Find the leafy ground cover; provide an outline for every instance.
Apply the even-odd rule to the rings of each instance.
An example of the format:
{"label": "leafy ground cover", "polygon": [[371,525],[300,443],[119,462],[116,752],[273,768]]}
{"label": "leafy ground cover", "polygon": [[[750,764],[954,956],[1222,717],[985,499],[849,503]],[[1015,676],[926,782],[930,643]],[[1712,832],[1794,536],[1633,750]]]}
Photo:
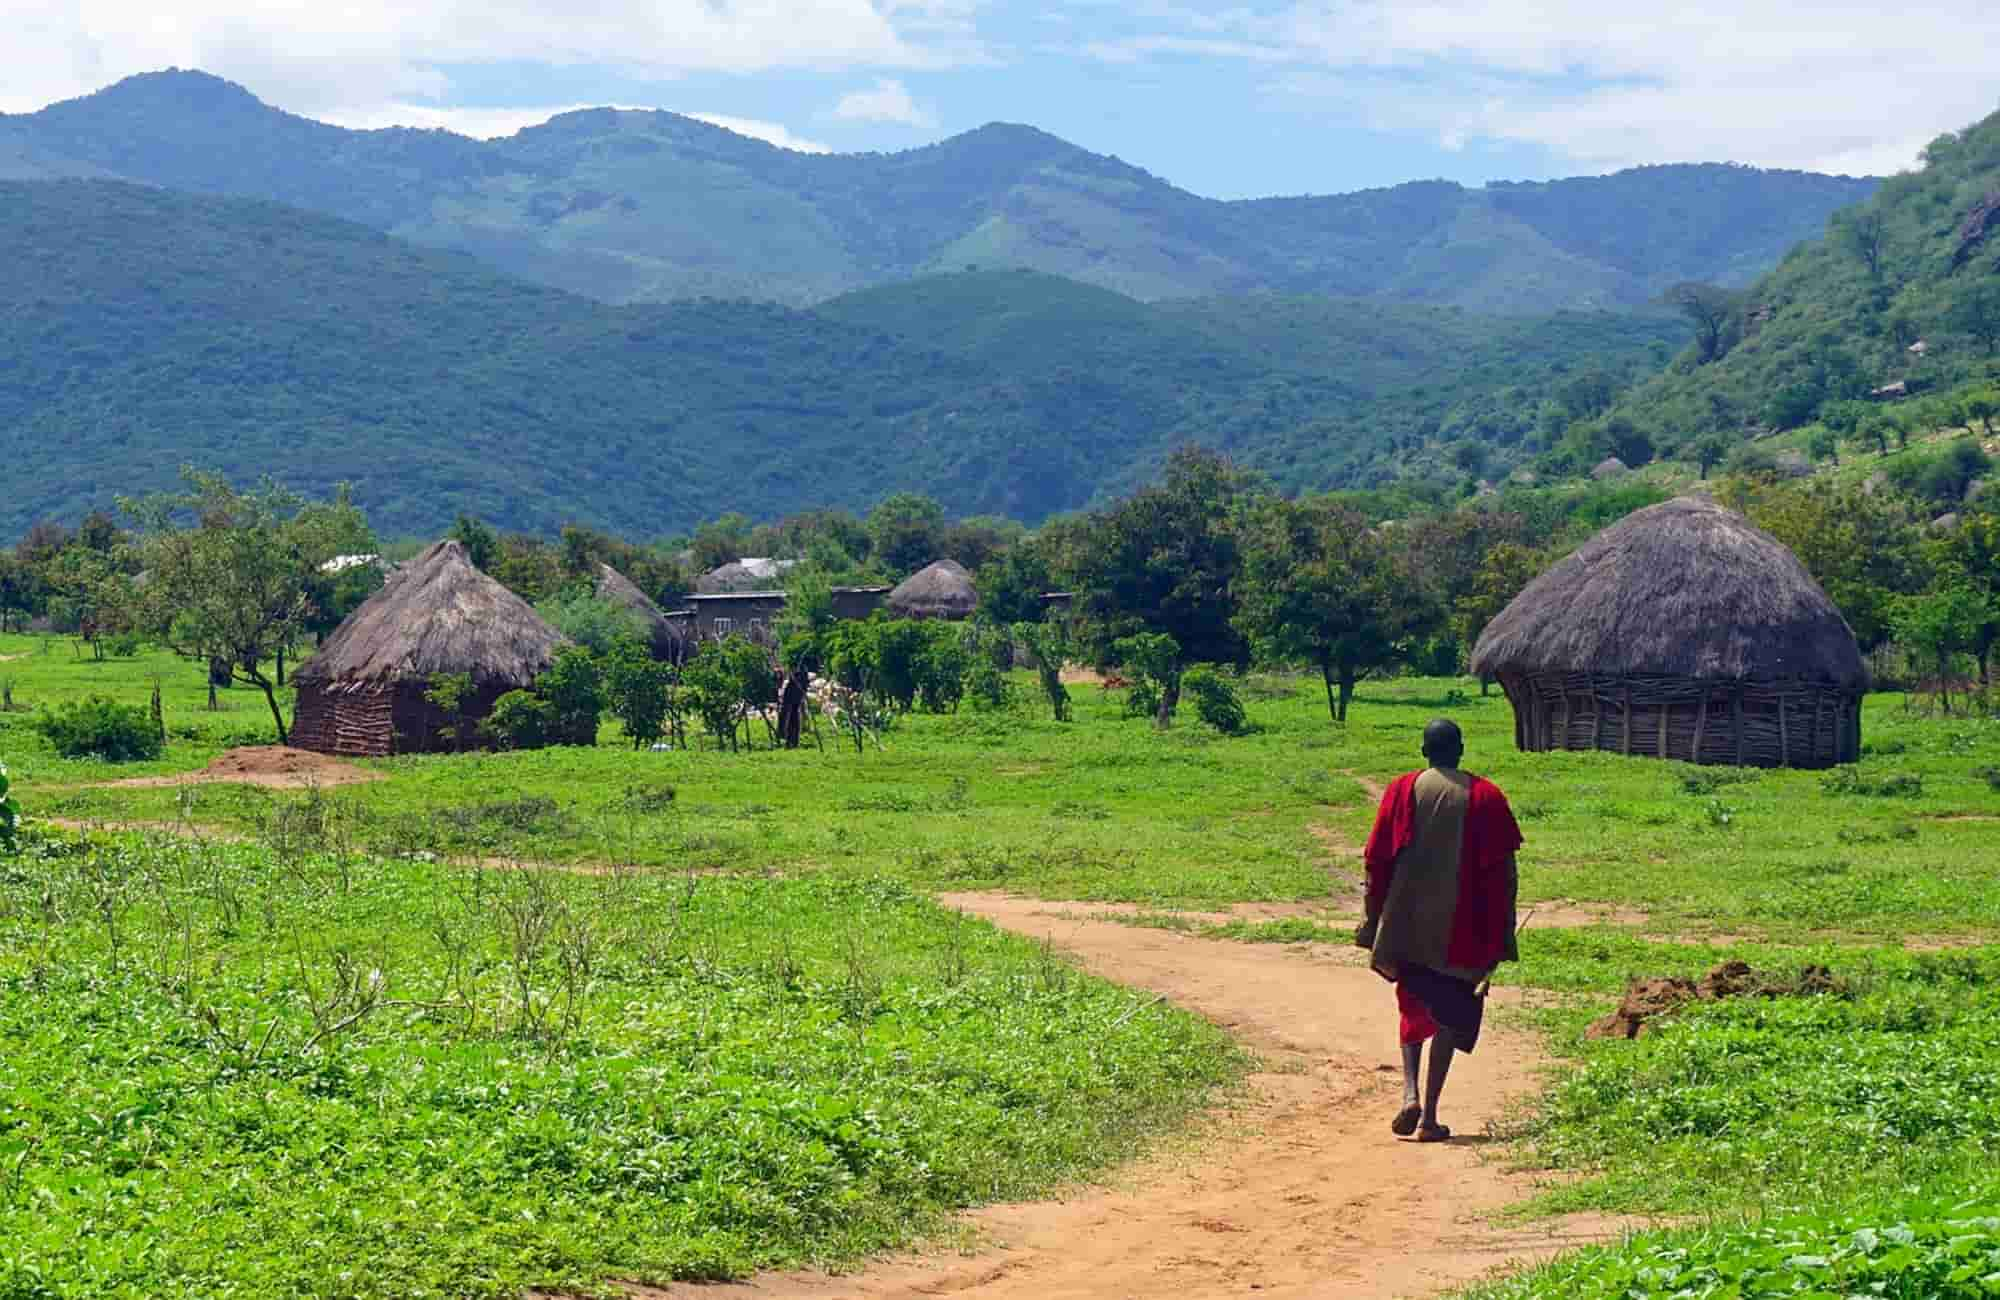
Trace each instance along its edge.
{"label": "leafy ground cover", "polygon": [[840,1262],[938,1228],[947,1209],[1033,1194],[1104,1167],[1202,1102],[1240,1066],[1220,1030],[1073,970],[1043,951],[940,909],[893,880],[495,871],[356,856],[295,836],[280,848],[127,835],[42,837],[0,868],[0,1296],[505,1296],[532,1284],[589,1287],[607,1278],[715,1277],[799,1261]]}
{"label": "leafy ground cover", "polygon": [[[1042,897],[1141,904],[1132,920],[1264,943],[1343,939],[1376,783],[1410,767],[1422,722],[1446,711],[1467,727],[1470,763],[1507,789],[1525,828],[1524,906],[1600,905],[1625,923],[1528,929],[1504,982],[1527,988],[1525,1012],[1564,1063],[1511,1133],[1513,1158],[1548,1171],[1547,1189],[1523,1213],[1592,1209],[1664,1214],[1694,1225],[1582,1253],[1526,1275],[1495,1295],[1791,1294],[1976,1295],[1994,1272],[1990,1165],[2000,1079],[1994,851],[2000,840],[2000,723],[1912,712],[1899,694],[1867,701],[1862,762],[1831,773],[1708,770],[1607,755],[1517,755],[1505,700],[1459,680],[1367,683],[1344,729],[1329,724],[1317,682],[1247,679],[1248,736],[1125,719],[1121,694],[1076,685],[1077,721],[1060,726],[1034,710],[903,719],[878,747],[731,754],[599,748],[381,761],[386,780],[323,791],[98,786],[127,774],[191,771],[258,731],[253,708],[207,715],[198,669],[157,656],[90,664],[26,638],[0,638],[16,700],[31,706],[91,689],[138,703],[161,678],[172,745],[158,763],[114,765],[57,759],[19,713],[0,716],[0,746],[27,817],[188,822],[258,842],[204,849],[214,860],[269,864],[305,831],[362,863],[388,853],[368,884],[309,893],[245,866],[233,936],[207,938],[225,975],[197,982],[239,1044],[266,1029],[242,1008],[272,1000],[287,1010],[256,1063],[216,1065],[232,1049],[130,950],[113,978],[90,856],[51,859],[72,877],[62,926],[42,920],[33,883],[13,882],[8,970],[12,1032],[39,1034],[34,1052],[6,1052],[0,1184],[17,1198],[71,1195],[49,1156],[68,1141],[143,1152],[159,1095],[206,1127],[174,1139],[215,1155],[224,1138],[262,1162],[243,1110],[278,1095],[305,1151],[360,1123],[356,1188],[411,1234],[397,1241],[349,1224],[342,1249],[403,1286],[503,1290],[518,1279],[718,1271],[787,1259],[840,1257],[920,1229],[937,1209],[993,1193],[1021,1194],[1128,1150],[1136,1125],[1183,1112],[1229,1070],[1226,1046],[1198,1029],[1083,980],[1060,983],[1044,957],[978,929],[976,971],[951,982],[952,922],[921,899],[932,888],[1003,888]],[[603,979],[560,1051],[507,1030],[507,940],[486,923],[485,1030],[467,1035],[449,1008],[384,1009],[329,1040],[350,1073],[323,1097],[308,976],[333,959],[288,948],[293,932],[390,971],[387,1000],[449,1002],[432,905],[480,854],[568,865],[628,864],[608,877],[539,874],[633,934],[677,907],[688,868],[703,872],[674,961],[651,965],[643,938],[604,944]],[[747,1078],[745,1099],[803,1097],[851,1076],[896,1133],[896,1156],[857,1155],[801,1117],[794,1148],[747,1131],[714,1164],[751,1170],[774,1149],[783,1169],[847,1170],[778,1207],[697,1180],[682,1232],[639,1239],[630,1225],[664,1205],[606,1175],[624,1132],[679,1133],[655,1092],[693,1099]],[[1697,975],[1728,956],[1780,974],[1825,966],[1833,992],[1693,1006],[1632,1042],[1585,1042],[1580,1031],[1634,975]],[[425,1090],[443,1078],[458,1088],[507,1085],[519,1102],[489,1140],[459,1126],[437,1140],[488,1188],[477,1203],[439,1199],[384,1154],[417,1130],[379,1117],[446,1112]],[[147,1249],[201,1280],[203,1233],[283,1231],[214,1200],[200,1216],[158,1221]],[[507,1143],[552,1113],[579,1132],[559,1167],[593,1172],[559,1197]],[[876,1042],[910,1054],[918,1096],[876,1094]],[[1314,903],[1307,915],[1216,924],[1192,914],[1228,903]],[[1063,1103],[979,1046],[995,1037],[1034,1045],[1021,1069],[1064,1082]],[[266,925],[262,890],[297,888],[306,925]],[[122,1277],[114,1265],[43,1254],[34,1265],[59,1277]],[[678,1057],[673,1007],[718,1034]],[[880,983],[881,999],[854,1029],[853,991]],[[341,1295],[362,1284],[327,1274],[297,1289]],[[146,885],[132,914],[180,915]],[[47,1098],[88,1095],[57,1126]],[[441,1206],[438,1231],[396,1198]],[[993,1098],[1051,1107],[1031,1121]],[[165,1177],[143,1161],[107,1179]],[[39,1250],[61,1238],[35,1209]],[[511,890],[531,873],[481,872]]]}

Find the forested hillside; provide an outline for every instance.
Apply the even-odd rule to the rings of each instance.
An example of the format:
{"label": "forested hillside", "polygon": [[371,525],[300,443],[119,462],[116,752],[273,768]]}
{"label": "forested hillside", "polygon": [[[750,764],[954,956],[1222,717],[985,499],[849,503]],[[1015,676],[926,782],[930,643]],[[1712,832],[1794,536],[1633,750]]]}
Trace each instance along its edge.
{"label": "forested hillside", "polygon": [[931,493],[956,513],[993,512],[1033,521],[1143,478],[1180,441],[1216,444],[1291,489],[1368,483],[1429,467],[1457,478],[1484,466],[1423,462],[1414,445],[1469,433],[1506,449],[1550,409],[1660,361],[1686,336],[1676,318],[1577,313],[1540,321],[1480,318],[1454,309],[1321,299],[1250,298],[1154,305],[1029,271],[928,277],[835,300],[818,312],[722,301],[613,307],[511,281],[460,255],[419,249],[359,226],[268,203],[192,196],[114,182],[0,183],[0,397],[0,449],[10,467],[0,529],[109,504],[113,495],[168,485],[183,461],[250,478],[266,472],[313,492],[348,479],[379,528],[391,534],[436,530],[463,509],[508,526],[548,530],[569,519],[654,537],[736,509],[761,519],[815,506],[864,507],[901,488]]}
{"label": "forested hillside", "polygon": [[1892,178],[1865,204],[1836,218],[1826,236],[1798,248],[1774,270],[1738,294],[1708,293],[1691,305],[1709,326],[1665,373],[1629,393],[1610,416],[1647,430],[1663,448],[1714,433],[1732,438],[1824,419],[1848,433],[1860,416],[1856,401],[1895,383],[1911,396],[1939,392],[1995,372],[2000,340],[2000,113],[1974,126],[1932,142],[1921,170]]}
{"label": "forested hillside", "polygon": [[809,304],[861,287],[943,270],[1023,266],[1076,278],[1146,300],[1262,291],[1387,298],[1524,314],[1639,304],[1681,279],[1744,282],[1874,188],[1875,181],[1715,165],[1652,167],[1594,179],[1468,189],[1440,181],[1338,196],[1223,202],[1199,198],[1139,169],[1024,126],[993,124],[928,147],[887,155],[810,155],[787,151],[671,113],[594,110],[569,114],[507,139],[484,143],[432,130],[349,131],[276,111],[229,82],[190,71],[135,76],[91,96],[0,121],[0,179],[111,175],[190,191],[270,199],[356,220],[422,243],[470,251],[509,272],[610,302],[655,301],[714,294]]}

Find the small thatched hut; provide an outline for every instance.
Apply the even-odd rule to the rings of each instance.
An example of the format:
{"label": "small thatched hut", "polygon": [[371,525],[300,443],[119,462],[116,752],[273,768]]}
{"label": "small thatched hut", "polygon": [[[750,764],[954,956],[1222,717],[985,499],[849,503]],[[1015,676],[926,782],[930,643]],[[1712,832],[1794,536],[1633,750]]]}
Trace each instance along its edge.
{"label": "small thatched hut", "polygon": [[896,618],[939,619],[961,620],[971,616],[978,603],[977,591],[970,574],[963,566],[952,560],[938,560],[910,577],[890,591],[885,603],[890,613]]}
{"label": "small thatched hut", "polygon": [[1473,672],[1500,680],[1515,710],[1517,746],[1524,751],[1598,749],[1704,763],[1818,768],[1856,760],[1860,745],[1860,702],[1868,677],[1854,636],[1834,605],[1789,550],[1747,520],[1705,498],[1680,498],[1641,510],[1611,526],[1529,584],[1486,628],[1472,654]]}
{"label": "small thatched hut", "polygon": [[653,658],[676,665],[684,660],[690,648],[688,634],[679,627],[633,582],[607,564],[599,562],[595,592],[597,598],[629,611],[641,621]]}
{"label": "small thatched hut", "polygon": [[501,693],[530,686],[566,640],[508,588],[476,569],[456,539],[435,544],[401,568],[330,635],[294,676],[299,696],[290,740],[297,747],[333,754],[374,756],[452,748],[440,729],[451,722],[424,695],[438,676],[470,674],[474,695],[461,706],[465,718],[484,718]]}
{"label": "small thatched hut", "polygon": [[1603,480],[1622,476],[1627,473],[1629,468],[1623,460],[1613,454],[1599,462],[1591,471],[1592,479]]}

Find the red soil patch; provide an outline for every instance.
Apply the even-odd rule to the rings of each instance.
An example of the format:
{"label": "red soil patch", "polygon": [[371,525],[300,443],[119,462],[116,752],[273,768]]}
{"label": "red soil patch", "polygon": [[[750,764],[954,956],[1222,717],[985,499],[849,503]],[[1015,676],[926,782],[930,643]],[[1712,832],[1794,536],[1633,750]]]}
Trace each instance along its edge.
{"label": "red soil patch", "polygon": [[382,773],[326,755],[285,746],[254,746],[235,748],[219,756],[201,771],[167,776],[133,778],[98,784],[108,787],[141,788],[229,782],[279,789],[322,788],[384,779]]}
{"label": "red soil patch", "polygon": [[1691,1002],[1720,1000],[1735,997],[1825,993],[1835,991],[1841,986],[1824,966],[1809,966],[1793,978],[1780,978],[1758,971],[1739,959],[1718,964],[1698,982],[1678,977],[1636,978],[1630,981],[1618,1009],[1590,1025],[1585,1033],[1587,1039],[1615,1038],[1632,1039],[1643,1035],[1658,1019]]}

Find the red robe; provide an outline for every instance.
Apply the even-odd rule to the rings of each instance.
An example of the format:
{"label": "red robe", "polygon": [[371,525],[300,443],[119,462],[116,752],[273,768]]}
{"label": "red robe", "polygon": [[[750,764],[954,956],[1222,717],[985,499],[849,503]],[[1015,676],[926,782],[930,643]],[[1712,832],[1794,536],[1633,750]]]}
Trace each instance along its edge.
{"label": "red robe", "polygon": [[[1471,780],[1459,856],[1456,897],[1447,944],[1447,965],[1468,970],[1489,969],[1511,956],[1513,898],[1507,863],[1524,841],[1504,795],[1491,781],[1475,776]],[[1370,916],[1379,915],[1386,901],[1397,857],[1415,836],[1413,790],[1422,772],[1412,772],[1395,779],[1384,793],[1364,854],[1368,878],[1367,905]]]}

